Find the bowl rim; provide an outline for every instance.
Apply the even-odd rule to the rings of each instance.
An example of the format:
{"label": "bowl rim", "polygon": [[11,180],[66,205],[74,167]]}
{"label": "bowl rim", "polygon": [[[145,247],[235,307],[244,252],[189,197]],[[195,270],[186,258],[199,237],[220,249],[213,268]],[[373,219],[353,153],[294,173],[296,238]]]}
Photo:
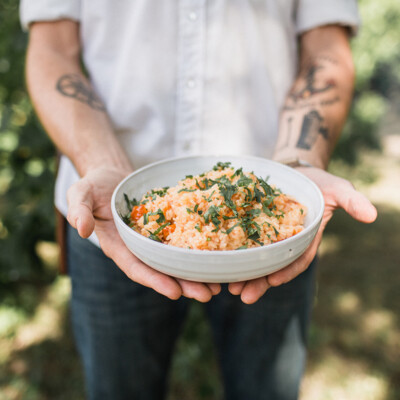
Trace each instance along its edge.
{"label": "bowl rim", "polygon": [[[277,249],[281,247],[286,246],[293,241],[297,241],[300,237],[305,236],[317,226],[321,223],[325,207],[325,202],[321,191],[317,185],[309,178],[303,174],[288,166],[267,158],[249,155],[208,154],[210,155],[197,155],[173,157],[166,158],[146,165],[137,169],[123,179],[116,187],[113,192],[111,200],[111,208],[114,219],[116,225],[115,219],[117,219],[124,230],[131,235],[142,242],[156,246],[155,249],[165,250],[188,255],[200,255],[204,256],[211,255],[220,256],[218,255],[238,254],[237,251],[241,254],[255,253],[265,251],[269,248]],[[201,158],[206,159],[211,157],[224,158],[243,158],[258,161],[266,162],[277,165],[281,168],[301,177],[307,181],[315,190],[318,195],[321,204],[321,208],[316,218],[312,221],[310,225],[295,235],[281,241],[258,247],[238,250],[208,250],[190,249],[173,246],[158,242],[142,235],[131,228],[124,222],[116,209],[115,203],[117,194],[126,181],[146,170],[150,169],[161,164],[165,164],[188,159]]]}

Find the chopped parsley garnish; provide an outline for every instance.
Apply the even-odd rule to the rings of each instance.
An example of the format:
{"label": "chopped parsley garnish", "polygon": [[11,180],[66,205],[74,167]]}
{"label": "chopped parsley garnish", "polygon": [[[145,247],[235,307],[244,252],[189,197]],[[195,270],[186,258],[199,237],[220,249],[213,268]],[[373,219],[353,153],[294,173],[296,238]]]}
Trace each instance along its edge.
{"label": "chopped parsley garnish", "polygon": [[217,229],[221,222],[218,218],[220,216],[218,212],[218,206],[213,205],[209,207],[209,208],[204,215],[205,222],[208,224],[211,221]]}
{"label": "chopped parsley garnish", "polygon": [[244,169],[240,168],[236,170],[232,176],[233,178],[237,176],[243,175],[243,170]]}
{"label": "chopped parsley garnish", "polygon": [[204,184],[204,188],[200,189],[202,190],[206,190],[210,188],[214,185],[213,181],[210,179],[206,178],[201,182]]}
{"label": "chopped parsley garnish", "polygon": [[217,163],[214,167],[213,165],[213,170],[215,171],[222,170],[226,168],[229,168],[231,164],[231,162],[224,162],[226,163],[221,162],[217,162]]}
{"label": "chopped parsley garnish", "polygon": [[223,220],[227,220],[236,219],[238,218],[238,215],[234,215],[229,217],[229,216],[224,215],[222,216]]}
{"label": "chopped parsley garnish", "polygon": [[154,190],[154,189],[150,191],[150,192],[145,195],[146,198],[150,198],[154,201],[157,197],[157,196],[161,197],[165,196],[169,187],[165,187],[159,190]]}
{"label": "chopped parsley garnish", "polygon": [[215,193],[215,191],[214,189],[208,198],[205,198],[205,199],[207,202],[211,202],[213,194]]}
{"label": "chopped parsley garnish", "polygon": [[238,226],[239,226],[242,224],[239,222],[237,223],[230,228],[225,231],[226,234],[230,234],[234,229],[235,228]]}
{"label": "chopped parsley garnish", "polygon": [[170,225],[170,222],[168,222],[162,225],[153,232],[154,235],[158,235],[164,228]]}
{"label": "chopped parsley garnish", "polygon": [[179,190],[178,193],[185,192],[193,192],[197,190],[195,189],[183,188]]}
{"label": "chopped parsley garnish", "polygon": [[244,187],[244,188],[247,193],[245,197],[245,202],[251,202],[252,198],[252,194],[251,190],[247,187]]}
{"label": "chopped parsley garnish", "polygon": [[255,185],[254,190],[254,197],[257,203],[261,203],[262,199],[262,197],[265,197],[265,193],[264,195]]}
{"label": "chopped parsley garnish", "polygon": [[196,183],[196,187],[201,190],[202,190],[202,189],[197,179],[197,177],[195,181]]}
{"label": "chopped parsley garnish", "polygon": [[139,205],[139,203],[134,197],[131,201],[129,198],[126,193],[123,194],[126,205],[128,209],[128,210],[132,210],[133,207]]}
{"label": "chopped parsley garnish", "polygon": [[221,184],[219,185],[219,189],[221,193],[224,198],[226,205],[230,208],[236,211],[236,207],[232,200],[232,196],[237,192],[237,186],[236,186],[229,183],[227,184]]}
{"label": "chopped parsley garnish", "polygon": [[247,211],[248,217],[249,215],[252,219],[253,218],[261,214],[261,210],[259,209],[250,209],[252,210]]}
{"label": "chopped parsley garnish", "polygon": [[253,181],[251,178],[250,178],[242,174],[240,178],[237,180],[236,184],[240,187],[246,187],[254,182]]}
{"label": "chopped parsley garnish", "polygon": [[124,215],[120,214],[119,215],[125,224],[129,225],[130,227],[131,225],[131,219],[129,213],[128,215]]}
{"label": "chopped parsley garnish", "polygon": [[144,215],[147,217],[147,222],[148,220],[148,216],[153,216],[157,215],[160,217],[155,221],[159,224],[160,224],[166,220],[165,216],[162,210],[160,209],[159,209],[155,212],[150,212]]}
{"label": "chopped parsley garnish", "polygon": [[156,235],[150,231],[146,231],[149,233],[149,238],[153,240],[158,242],[162,242],[160,238]]}
{"label": "chopped parsley garnish", "polygon": [[247,238],[252,240],[261,246],[265,245],[264,244],[264,243],[258,240],[260,238],[260,234],[258,232],[254,232],[254,233],[248,236],[249,237]]}
{"label": "chopped parsley garnish", "polygon": [[274,216],[274,215],[270,208],[269,207],[269,206],[271,203],[270,204],[267,200],[262,203],[262,207],[263,211],[266,215],[271,217]]}
{"label": "chopped parsley garnish", "polygon": [[258,184],[261,186],[264,191],[266,196],[268,196],[275,195],[274,190],[265,180],[261,178],[257,178]]}

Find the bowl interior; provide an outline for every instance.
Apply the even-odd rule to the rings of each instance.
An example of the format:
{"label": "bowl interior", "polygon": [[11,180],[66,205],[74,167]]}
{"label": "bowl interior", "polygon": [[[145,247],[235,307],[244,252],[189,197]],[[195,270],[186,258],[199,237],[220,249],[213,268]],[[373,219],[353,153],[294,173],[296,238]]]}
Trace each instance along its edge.
{"label": "bowl interior", "polygon": [[245,172],[253,171],[257,176],[268,179],[268,183],[277,187],[284,193],[292,196],[298,201],[307,207],[307,215],[305,221],[305,228],[318,223],[322,216],[324,205],[322,195],[316,185],[302,174],[286,166],[263,158],[239,156],[192,156],[161,161],[139,169],[122,181],[115,191],[113,197],[115,209],[119,215],[127,215],[128,209],[124,197],[125,193],[130,199],[135,198],[139,200],[148,190],[169,186],[174,186],[187,175],[196,175],[210,170],[219,161],[225,162],[229,161],[235,169],[242,167]]}

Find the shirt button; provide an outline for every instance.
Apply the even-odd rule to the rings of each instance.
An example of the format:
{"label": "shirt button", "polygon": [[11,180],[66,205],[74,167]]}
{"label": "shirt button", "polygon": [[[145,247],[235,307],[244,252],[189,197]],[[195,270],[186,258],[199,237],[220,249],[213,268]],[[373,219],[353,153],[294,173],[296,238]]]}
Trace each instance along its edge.
{"label": "shirt button", "polygon": [[190,150],[192,146],[191,147],[191,142],[188,140],[184,142],[183,145],[183,149],[186,151]]}
{"label": "shirt button", "polygon": [[188,14],[188,18],[192,21],[198,20],[197,19],[197,14],[195,12],[191,12]]}
{"label": "shirt button", "polygon": [[189,79],[186,84],[188,88],[194,88],[196,84],[194,79]]}

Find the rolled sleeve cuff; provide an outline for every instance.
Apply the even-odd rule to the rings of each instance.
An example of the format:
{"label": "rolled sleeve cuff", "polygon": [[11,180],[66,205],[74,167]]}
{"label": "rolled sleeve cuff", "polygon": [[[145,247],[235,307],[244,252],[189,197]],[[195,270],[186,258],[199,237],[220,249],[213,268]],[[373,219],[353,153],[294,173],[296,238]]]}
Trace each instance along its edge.
{"label": "rolled sleeve cuff", "polygon": [[63,19],[69,19],[79,21],[80,19],[80,0],[21,0],[20,5],[20,20],[22,29],[26,31],[29,29],[29,25],[34,22],[45,21],[53,21]]}
{"label": "rolled sleeve cuff", "polygon": [[360,25],[360,19],[356,0],[300,0],[299,2],[296,19],[296,31],[299,34],[319,26],[334,24],[345,26],[350,28],[352,36],[356,34]]}

